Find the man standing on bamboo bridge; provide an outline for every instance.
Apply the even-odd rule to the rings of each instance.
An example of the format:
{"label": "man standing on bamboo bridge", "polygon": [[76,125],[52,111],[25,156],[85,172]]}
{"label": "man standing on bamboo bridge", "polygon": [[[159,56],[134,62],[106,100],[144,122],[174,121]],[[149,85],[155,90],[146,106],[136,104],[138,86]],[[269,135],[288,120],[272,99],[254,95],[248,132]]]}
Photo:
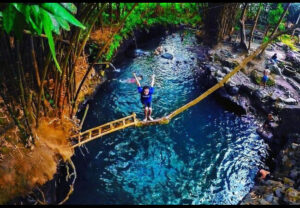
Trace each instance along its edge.
{"label": "man standing on bamboo bridge", "polygon": [[145,119],[142,121],[146,122],[148,118],[151,122],[153,119],[151,116],[152,110],[151,103],[152,99],[152,95],[154,92],[154,88],[153,88],[155,80],[155,76],[153,73],[152,78],[151,87],[147,86],[141,87],[141,85],[138,79],[137,78],[135,73],[133,73],[134,76],[136,80],[136,82],[138,86],[138,91],[141,95],[141,103],[142,103],[144,107]]}

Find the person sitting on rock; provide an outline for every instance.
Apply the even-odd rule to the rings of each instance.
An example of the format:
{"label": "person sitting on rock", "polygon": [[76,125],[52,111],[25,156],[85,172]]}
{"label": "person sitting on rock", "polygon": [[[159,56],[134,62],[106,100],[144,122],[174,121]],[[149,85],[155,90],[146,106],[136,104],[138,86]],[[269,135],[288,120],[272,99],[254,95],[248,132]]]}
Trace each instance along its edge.
{"label": "person sitting on rock", "polygon": [[278,62],[277,57],[277,53],[275,53],[271,58],[271,63],[277,64],[276,63]]}
{"label": "person sitting on rock", "polygon": [[265,71],[264,69],[264,75],[261,80],[261,85],[265,86],[264,87],[265,89],[268,79],[270,78],[268,76],[270,72],[267,68]]}
{"label": "person sitting on rock", "polygon": [[154,54],[157,55],[161,54],[163,51],[163,50],[162,46],[158,46],[155,51]]}
{"label": "person sitting on rock", "polygon": [[151,121],[154,119],[151,117],[152,109],[151,107],[152,95],[154,92],[154,87],[153,89],[155,79],[155,75],[153,73],[152,78],[151,87],[147,86],[141,87],[140,83],[134,72],[133,74],[136,80],[136,82],[138,86],[138,91],[141,95],[141,103],[142,103],[144,107],[145,119],[142,121],[146,122],[148,118]]}
{"label": "person sitting on rock", "polygon": [[270,131],[272,128],[272,122],[276,122],[275,121],[272,114],[270,113],[269,113],[267,118],[263,125],[263,128],[266,130]]}

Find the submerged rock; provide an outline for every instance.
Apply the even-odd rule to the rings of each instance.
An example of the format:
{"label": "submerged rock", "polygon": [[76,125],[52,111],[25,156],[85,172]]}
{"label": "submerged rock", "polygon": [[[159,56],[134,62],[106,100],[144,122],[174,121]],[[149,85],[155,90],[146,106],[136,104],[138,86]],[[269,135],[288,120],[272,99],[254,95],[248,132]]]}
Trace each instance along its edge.
{"label": "submerged rock", "polygon": [[169,53],[165,53],[161,55],[161,57],[167,59],[172,60],[173,59],[173,55]]}
{"label": "submerged rock", "polygon": [[133,49],[135,50],[131,50],[126,53],[129,57],[135,58],[141,56],[148,55],[151,53],[142,50],[140,49]]}

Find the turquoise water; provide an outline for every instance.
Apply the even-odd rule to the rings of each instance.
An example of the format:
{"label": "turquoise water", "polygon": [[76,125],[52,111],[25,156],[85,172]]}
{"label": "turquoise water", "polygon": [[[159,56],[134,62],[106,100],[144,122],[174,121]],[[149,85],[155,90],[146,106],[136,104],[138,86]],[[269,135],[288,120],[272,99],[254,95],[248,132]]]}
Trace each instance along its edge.
{"label": "turquoise water", "polygon": [[[253,185],[256,172],[263,162],[266,156],[266,144],[255,132],[256,125],[254,118],[240,117],[228,112],[216,102],[212,95],[203,101],[173,119],[168,125],[143,127],[139,128],[133,127],[116,132],[86,144],[88,151],[82,148],[83,155],[77,150],[73,160],[77,168],[78,177],[75,186],[75,190],[66,204],[237,204],[248,192]],[[139,118],[143,120],[143,110],[139,100],[139,95],[135,84],[122,83],[121,81],[132,77],[132,72],[143,75],[142,85],[150,84],[152,72],[156,74],[155,92],[153,96],[153,118],[162,117],[200,95],[204,91],[197,73],[197,63],[196,54],[190,51],[189,47],[195,47],[196,42],[193,36],[187,36],[183,44],[180,40],[178,33],[175,37],[167,36],[165,40],[154,39],[138,47],[148,51],[153,51],[159,42],[170,53],[174,55],[174,60],[168,60],[152,55],[139,57],[132,59],[124,58],[123,62],[117,65],[121,72],[115,71],[108,74],[109,81],[103,84],[91,102],[83,130],[123,117],[135,112]],[[178,59],[181,63],[176,66]]]}

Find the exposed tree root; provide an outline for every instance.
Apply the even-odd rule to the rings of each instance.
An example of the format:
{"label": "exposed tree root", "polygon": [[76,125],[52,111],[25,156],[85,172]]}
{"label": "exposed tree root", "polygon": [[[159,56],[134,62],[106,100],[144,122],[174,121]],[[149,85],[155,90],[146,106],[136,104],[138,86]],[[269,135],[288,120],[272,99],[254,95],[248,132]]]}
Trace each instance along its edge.
{"label": "exposed tree root", "polygon": [[68,192],[66,196],[62,201],[57,204],[60,205],[64,203],[68,200],[70,195],[71,195],[74,190],[74,186],[77,176],[76,169],[74,164],[70,158],[67,162],[70,164],[73,169],[73,173],[70,174],[69,172],[69,168],[67,164],[66,168],[67,166],[67,173],[66,180],[67,182],[69,178],[70,179],[74,174],[74,178],[71,185],[70,186],[69,192]]}

